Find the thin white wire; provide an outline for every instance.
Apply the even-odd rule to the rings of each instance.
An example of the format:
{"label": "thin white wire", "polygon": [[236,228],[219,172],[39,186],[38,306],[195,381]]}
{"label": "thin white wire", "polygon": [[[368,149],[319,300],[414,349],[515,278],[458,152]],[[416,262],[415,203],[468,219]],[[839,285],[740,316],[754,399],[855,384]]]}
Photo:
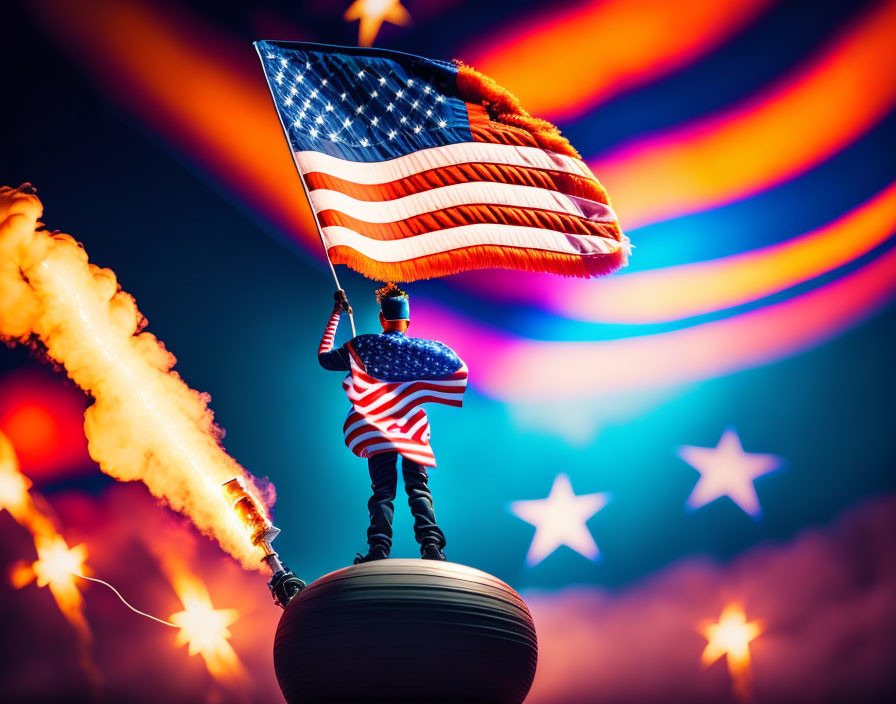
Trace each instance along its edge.
{"label": "thin white wire", "polygon": [[126,601],[117,589],[110,584],[102,580],[75,573],[70,573],[76,577],[101,584],[109,588],[129,609],[142,616],[168,626],[175,628],[180,628],[180,626],[165,620],[155,617],[136,608]]}

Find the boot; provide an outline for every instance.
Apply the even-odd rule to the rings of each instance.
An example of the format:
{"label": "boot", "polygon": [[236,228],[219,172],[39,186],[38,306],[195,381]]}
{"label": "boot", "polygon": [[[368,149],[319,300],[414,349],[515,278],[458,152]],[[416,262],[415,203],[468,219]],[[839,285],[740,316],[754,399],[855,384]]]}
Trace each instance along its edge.
{"label": "boot", "polygon": [[380,545],[375,545],[371,547],[366,555],[357,554],[352,563],[356,565],[377,560],[387,559],[389,557],[389,553],[388,549]]}
{"label": "boot", "polygon": [[445,561],[446,557],[437,543],[424,543],[421,547],[421,558],[429,560]]}

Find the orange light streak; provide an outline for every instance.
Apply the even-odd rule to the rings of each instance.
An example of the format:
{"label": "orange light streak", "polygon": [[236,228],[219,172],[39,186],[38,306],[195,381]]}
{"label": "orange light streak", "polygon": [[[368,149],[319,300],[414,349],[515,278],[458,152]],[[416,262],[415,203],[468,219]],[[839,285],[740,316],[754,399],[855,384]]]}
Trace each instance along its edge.
{"label": "orange light streak", "polygon": [[735,0],[727,2],[712,0],[685,0],[673,3],[662,0],[591,0],[564,13],[553,9],[504,33],[505,38],[483,37],[460,55],[463,59],[513,92],[529,112],[550,120],[573,118],[614,94],[672,72],[712,49],[751,20],[770,4],[769,0]]}
{"label": "orange light streak", "polygon": [[519,275],[492,271],[489,276],[467,279],[468,285],[497,298],[546,307],[551,312],[573,319],[591,322],[622,324],[648,324],[672,321],[722,310],[766,297],[829,272],[867,253],[890,238],[896,230],[896,182],[864,204],[820,228],[784,242],[718,259],[616,276],[597,281],[555,280],[544,286],[520,284]]}
{"label": "orange light streak", "polygon": [[783,243],[715,260],[626,275],[600,282],[589,290],[578,286],[575,293],[567,290],[566,302],[575,299],[575,309],[586,311],[587,319],[618,323],[648,323],[670,321],[720,310],[750,302],[783,290],[840,267],[865,254],[888,239],[896,230],[896,184],[891,184],[883,192],[850,213],[812,232]]}
{"label": "orange light streak", "polygon": [[749,701],[752,696],[752,676],[749,643],[761,634],[760,624],[756,622],[747,622],[745,614],[738,604],[729,604],[723,611],[717,623],[706,623],[701,627],[701,632],[708,642],[702,654],[703,666],[709,666],[724,655],[726,659],[734,693],[740,701]]}
{"label": "orange light streak", "polygon": [[253,49],[247,42],[237,41],[166,5],[164,12],[153,4],[130,0],[84,0],[76,4],[39,0],[32,7],[63,43],[69,44],[78,60],[82,60],[116,99],[122,99],[142,119],[167,136],[182,150],[198,159],[281,228],[302,240],[314,253],[319,251],[318,236],[266,86]]}
{"label": "orange light streak", "polygon": [[[614,153],[596,165],[627,228],[717,205],[807,169],[858,136],[893,104],[896,91],[896,58],[891,50],[896,0],[877,6],[809,64],[765,94],[692,128],[677,130]],[[317,252],[316,235],[305,203],[297,194],[279,129],[262,117],[273,112],[254,78],[242,78],[242,67],[254,66],[254,57],[242,63],[233,59],[237,50],[221,36],[198,31],[180,15],[162,15],[150,6],[132,1],[89,0],[90,12],[68,8],[65,3],[39,3],[50,27],[101,75],[112,91],[164,133],[173,134],[177,144],[198,157],[231,185],[247,191],[256,206]],[[535,342],[500,336],[445,314],[433,312],[434,334],[446,335],[451,328],[476,353],[486,338],[495,344],[490,354],[479,355],[485,392],[502,399],[583,398],[614,390],[649,389],[704,379],[778,359],[837,333],[880,305],[893,293],[894,259],[891,253],[835,284],[768,309],[672,333],[604,343]],[[204,100],[185,100],[173,81],[161,76],[152,58],[158,43],[168,76],[202,75]],[[255,123],[241,123],[243,112],[233,117],[214,104],[229,95],[239,95],[246,111],[261,118]],[[552,371],[533,378],[523,363],[545,364],[536,368]],[[272,189],[270,158],[279,159]],[[109,37],[125,24],[132,31]],[[206,39],[220,50],[208,52]],[[205,132],[205,123],[221,123]]]}
{"label": "orange light streak", "polygon": [[90,574],[85,564],[87,556],[86,547],[82,545],[70,549],[56,529],[48,507],[39,504],[30,491],[33,483],[20,472],[14,449],[6,436],[0,431],[0,509],[7,509],[14,519],[32,534],[39,559],[31,564],[20,563],[15,567],[11,576],[14,585],[18,588],[36,580],[38,587],[48,586],[61,611],[77,630],[90,634],[83,613],[84,603],[80,592],[77,588],[72,573]]}
{"label": "orange light streak", "polygon": [[4,433],[0,432],[0,510],[6,509],[18,523],[24,527],[34,536],[42,535],[49,536],[57,534],[54,525],[47,512],[39,509],[29,491],[32,486],[31,480],[21,473],[17,457],[11,443]]}
{"label": "orange light streak", "polygon": [[639,138],[589,163],[613,196],[613,206],[627,230],[726,203],[768,187],[803,172],[837,152],[882,118],[896,103],[896,54],[893,50],[893,38],[896,34],[896,1],[889,0],[873,8],[815,58],[765,92],[719,114],[646,138]]}

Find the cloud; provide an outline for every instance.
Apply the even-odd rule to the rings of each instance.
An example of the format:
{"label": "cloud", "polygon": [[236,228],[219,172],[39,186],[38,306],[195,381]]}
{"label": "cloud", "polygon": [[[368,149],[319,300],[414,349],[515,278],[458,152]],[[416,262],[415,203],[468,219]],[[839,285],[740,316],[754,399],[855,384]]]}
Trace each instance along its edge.
{"label": "cloud", "polygon": [[760,620],[764,632],[751,644],[756,702],[884,701],[896,690],[896,595],[896,498],[890,497],[850,509],[833,526],[806,531],[788,544],[761,546],[724,565],[693,558],[654,575],[639,585],[615,592],[590,587],[527,595],[540,637],[540,663],[528,704],[612,702],[713,702],[730,700],[730,686],[724,662],[703,670],[699,659],[706,642],[698,632],[699,623],[716,620],[727,603],[739,602],[750,620]]}
{"label": "cloud", "polygon": [[[176,644],[177,631],[133,614],[104,586],[83,583],[87,618],[94,633],[93,654],[101,672],[106,701],[138,704],[163,701],[171,704],[208,702],[281,701],[273,670],[272,655],[273,637],[281,611],[272,604],[263,575],[244,571],[212,542],[198,535],[185,519],[160,506],[141,485],[110,485],[99,498],[75,491],[54,495],[52,501],[69,544],[87,544],[87,563],[95,576],[112,583],[136,607],[165,619],[184,608],[158,562],[157,554],[170,554],[205,582],[215,608],[235,608],[240,617],[231,627],[231,643],[249,673],[250,681],[238,683],[218,682],[209,675],[201,656],[189,656],[185,647]],[[88,684],[80,668],[74,634],[59,613],[46,590],[31,586],[15,591],[5,577],[0,585],[0,618],[4,624],[0,644],[0,677],[4,683],[4,702],[90,701]],[[34,559],[29,535],[14,524],[8,514],[0,512],[0,566],[7,566],[20,559]]]}
{"label": "cloud", "polygon": [[[702,622],[716,620],[727,603],[740,602],[749,619],[762,622],[763,633],[751,644],[756,702],[886,701],[896,686],[896,502],[896,495],[851,508],[832,525],[806,531],[788,543],[760,546],[725,564],[694,558],[668,568],[635,585],[613,591],[591,587],[525,594],[538,628],[540,649],[538,673],[527,704],[592,704],[596,702],[732,702],[728,675],[723,660],[704,670],[699,661],[705,642],[698,629]],[[262,575],[245,571],[181,518],[162,507],[139,484],[110,486],[98,497],[71,491],[51,497],[69,544],[87,544],[89,565],[97,576],[113,583],[135,606],[165,618],[183,608],[157,561],[157,554],[171,554],[204,579],[215,607],[239,610],[231,641],[249,676],[241,687],[212,679],[201,660],[177,646],[175,631],[132,614],[104,587],[90,584],[85,590],[86,614],[94,634],[93,653],[102,674],[107,701],[190,703],[205,702],[281,701],[272,665],[272,645],[280,610],[272,605]],[[5,580],[0,586],[0,675],[4,684],[4,702],[86,700],[88,688],[79,663],[75,637],[45,590],[32,586],[16,591]],[[33,556],[30,537],[5,514],[0,512],[0,566]]]}

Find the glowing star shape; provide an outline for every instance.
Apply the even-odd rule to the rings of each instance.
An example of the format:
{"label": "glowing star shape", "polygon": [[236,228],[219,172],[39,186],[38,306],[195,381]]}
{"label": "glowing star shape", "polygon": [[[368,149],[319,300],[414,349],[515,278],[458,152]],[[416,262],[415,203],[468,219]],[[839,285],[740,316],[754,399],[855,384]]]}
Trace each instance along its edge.
{"label": "glowing star shape", "polygon": [[565,545],[591,560],[596,560],[599,555],[599,550],[586,524],[587,520],[603,508],[609,500],[609,495],[603,492],[575,496],[568,475],[561,473],[556,476],[548,498],[543,499],[515,501],[510,504],[509,510],[523,520],[536,526],[536,531],[525,561],[530,566],[535,566],[561,546]]}
{"label": "glowing star shape", "polygon": [[214,609],[204,590],[197,590],[183,596],[184,610],[174,614],[169,619],[180,628],[177,638],[178,645],[186,644],[190,655],[201,654],[211,674],[218,677],[236,674],[241,667],[236,654],[228,641],[231,634],[228,627],[238,618],[239,613],[232,609]]}
{"label": "glowing star shape", "polygon": [[717,624],[707,623],[702,626],[701,632],[708,642],[702,654],[703,666],[709,666],[725,654],[734,692],[741,701],[750,700],[751,680],[749,643],[762,633],[759,622],[747,622],[745,614],[738,604],[730,604],[723,611]]}
{"label": "glowing star shape", "polygon": [[51,589],[66,589],[73,584],[72,576],[83,573],[86,556],[86,546],[80,545],[69,549],[62,537],[54,536],[48,539],[41,539],[37,541],[37,548],[39,560],[33,563],[33,568],[37,585],[41,587],[49,585]]}
{"label": "glowing star shape", "polygon": [[344,12],[344,20],[349,21],[360,20],[358,46],[372,46],[382,24],[385,21],[402,26],[408,25],[411,20],[410,15],[405,7],[403,7],[400,0],[357,0]]}
{"label": "glowing star shape", "polygon": [[743,449],[739,438],[734,428],[727,428],[715,448],[683,446],[678,449],[678,456],[702,474],[687,501],[687,506],[691,509],[699,508],[723,496],[727,496],[752,517],[757,518],[761,513],[760,503],[753,483],[755,479],[780,468],[785,461],[780,457],[770,454],[747,453]]}

